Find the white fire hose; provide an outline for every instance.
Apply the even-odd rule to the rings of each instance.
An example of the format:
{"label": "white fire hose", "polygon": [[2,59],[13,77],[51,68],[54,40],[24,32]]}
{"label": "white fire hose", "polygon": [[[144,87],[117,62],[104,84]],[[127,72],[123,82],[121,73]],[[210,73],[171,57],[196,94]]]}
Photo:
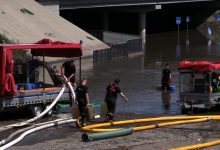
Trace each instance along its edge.
{"label": "white fire hose", "polygon": [[[59,125],[61,124],[68,123],[76,121],[76,119],[72,119],[67,118],[63,119],[59,119],[52,121],[36,124],[26,128],[19,130],[16,132],[10,135],[8,138],[1,141],[0,140],[0,145],[1,145],[5,144],[5,145],[1,147],[0,146],[0,150],[3,150],[17,143],[22,140],[25,136],[36,131],[53,126]],[[15,127],[21,127],[25,125],[28,125],[33,122],[39,119],[47,113],[53,108],[60,98],[64,92],[65,88],[65,86],[63,86],[60,92],[54,101],[39,115],[31,119],[18,123],[17,123],[10,125],[5,126],[0,128],[0,132],[3,131],[5,131],[11,129]],[[67,81],[67,85],[68,85],[70,89],[73,102],[77,104],[75,93],[73,88],[71,84],[64,75],[64,79]],[[7,144],[8,140],[9,141],[15,136],[21,132],[25,132],[22,134],[16,139]],[[31,129],[32,128],[34,129]]]}
{"label": "white fire hose", "polygon": [[54,126],[57,126],[63,124],[73,122],[77,120],[73,119],[67,119],[69,120],[64,120],[50,123],[39,126],[29,130],[23,133],[17,138],[9,143],[5,144],[4,146],[0,147],[0,150],[4,150],[12,146],[22,140],[25,136],[29,134],[37,131],[40,130]]}
{"label": "white fire hose", "polygon": [[23,132],[31,129],[38,126],[44,125],[50,123],[58,122],[59,121],[63,121],[71,118],[64,118],[62,119],[58,119],[54,120],[41,123],[35,124],[34,124],[31,126],[29,126],[25,128],[23,128],[15,132],[14,132],[6,138],[0,141],[0,146],[3,145],[7,143],[11,140],[17,135]]}
{"label": "white fire hose", "polygon": [[51,110],[60,98],[62,95],[65,89],[65,86],[63,86],[60,92],[56,98],[51,104],[51,105],[44,110],[41,114],[33,118],[22,122],[9,125],[1,127],[0,130],[0,132],[5,131],[11,129],[15,127],[19,127],[30,124],[31,123],[35,121],[43,116]]}

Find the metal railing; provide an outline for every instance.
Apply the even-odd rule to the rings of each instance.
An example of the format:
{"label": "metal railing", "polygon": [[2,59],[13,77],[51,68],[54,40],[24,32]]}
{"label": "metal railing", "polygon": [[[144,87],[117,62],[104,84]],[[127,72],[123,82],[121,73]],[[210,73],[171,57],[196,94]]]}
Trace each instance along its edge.
{"label": "metal railing", "polygon": [[87,31],[91,34],[109,45],[112,48],[93,51],[93,62],[96,63],[106,61],[117,58],[123,57],[127,57],[129,54],[134,53],[141,52],[143,51],[142,46],[142,40],[141,36],[135,35],[126,34],[120,33],[111,32],[101,31]]}

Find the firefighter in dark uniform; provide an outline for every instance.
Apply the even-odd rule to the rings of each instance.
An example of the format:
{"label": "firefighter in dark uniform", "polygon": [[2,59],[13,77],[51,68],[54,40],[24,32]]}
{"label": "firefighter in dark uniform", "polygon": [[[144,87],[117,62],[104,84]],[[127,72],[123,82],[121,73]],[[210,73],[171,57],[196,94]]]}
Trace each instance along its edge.
{"label": "firefighter in dark uniform", "polygon": [[74,60],[71,60],[64,62],[61,67],[61,75],[63,76],[65,75],[68,80],[74,85],[72,86],[76,86],[76,80],[75,76],[76,72],[76,68],[74,62]]}
{"label": "firefighter in dark uniform", "polygon": [[79,126],[83,127],[84,125],[85,120],[87,116],[87,112],[86,108],[89,103],[89,97],[87,84],[87,80],[85,79],[84,78],[79,86],[78,85],[75,91],[76,93],[76,99],[78,103],[78,106],[80,114],[80,118],[81,124],[78,123]]}
{"label": "firefighter in dark uniform", "polygon": [[168,90],[170,88],[171,80],[171,70],[169,68],[169,64],[166,64],[166,65],[162,72],[162,89],[164,90]]}
{"label": "firefighter in dark uniform", "polygon": [[107,86],[106,90],[107,90],[106,92],[105,101],[107,104],[108,112],[106,118],[107,121],[112,120],[113,120],[116,107],[116,103],[117,95],[119,94],[124,98],[126,102],[128,101],[127,97],[124,95],[119,86],[120,81],[119,79],[115,79],[114,82]]}

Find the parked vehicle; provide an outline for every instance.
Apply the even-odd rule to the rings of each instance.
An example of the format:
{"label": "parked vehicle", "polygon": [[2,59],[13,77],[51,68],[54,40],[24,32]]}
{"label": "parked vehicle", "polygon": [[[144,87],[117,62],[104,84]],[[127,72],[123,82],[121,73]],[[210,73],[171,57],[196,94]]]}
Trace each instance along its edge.
{"label": "parked vehicle", "polygon": [[180,101],[182,108],[182,112],[185,113],[196,108],[203,108],[208,109],[219,104],[220,104],[220,62],[212,63],[213,62],[203,61],[195,62],[185,61],[181,61],[179,64],[179,95]]}
{"label": "parked vehicle", "polygon": [[[33,116],[37,116],[39,114],[56,98],[59,93],[61,89],[62,82],[62,78],[57,73],[49,64],[44,61],[40,61],[33,59],[24,64],[20,62],[14,63],[13,51],[17,51],[25,49],[29,49],[33,58],[36,56],[65,57],[82,57],[81,43],[75,43],[53,42],[48,39],[44,39],[35,44],[5,44],[0,46],[0,102],[0,111],[5,111],[17,109],[21,109],[26,108],[30,110]],[[45,77],[43,74],[43,81],[40,82],[36,79],[39,77],[39,73],[35,69],[40,66],[44,67],[48,72],[54,84],[49,84],[45,83]],[[72,99],[70,91],[67,87],[64,92],[59,101],[59,103],[70,103]],[[22,74],[21,70],[19,71],[23,66],[27,72],[26,74]],[[30,65],[34,63],[36,65]]]}

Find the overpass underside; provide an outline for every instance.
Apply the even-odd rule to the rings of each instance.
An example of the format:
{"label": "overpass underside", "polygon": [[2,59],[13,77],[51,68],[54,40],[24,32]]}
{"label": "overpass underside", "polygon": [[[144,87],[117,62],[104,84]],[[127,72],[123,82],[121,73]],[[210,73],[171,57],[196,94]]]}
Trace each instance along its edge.
{"label": "overpass underside", "polygon": [[[196,2],[182,3],[162,4],[160,9],[155,9],[155,5],[134,5],[124,6],[126,5],[119,6],[97,7],[87,7],[80,8],[80,2],[82,3],[84,1],[73,1],[76,2],[75,8],[71,9],[71,5],[67,7],[67,1],[63,0],[60,4],[60,15],[80,27],[86,30],[106,30],[110,31],[127,33],[140,34],[143,24],[146,26],[146,33],[157,32],[161,32],[165,31],[176,30],[176,16],[182,16],[182,24],[180,25],[180,29],[186,28],[186,22],[185,20],[186,16],[190,16],[189,28],[195,28],[203,22],[213,13],[219,8],[216,1],[206,1]],[[98,1],[97,6],[102,2],[97,0]],[[111,0],[115,3],[118,2],[115,0]],[[143,13],[145,19],[143,21]],[[139,20],[142,16],[142,21]],[[149,3],[154,1],[148,1]]]}
{"label": "overpass underside", "polygon": [[[109,8],[118,7],[123,6],[121,7],[132,6],[143,6],[161,4],[161,5],[172,4],[177,4],[192,3],[196,3],[198,4],[204,2],[210,2],[215,0],[73,0],[75,1],[69,0],[62,0],[61,2],[60,0],[60,5],[61,9],[72,9],[91,8]],[[55,0],[44,0],[47,1],[57,1]]]}

